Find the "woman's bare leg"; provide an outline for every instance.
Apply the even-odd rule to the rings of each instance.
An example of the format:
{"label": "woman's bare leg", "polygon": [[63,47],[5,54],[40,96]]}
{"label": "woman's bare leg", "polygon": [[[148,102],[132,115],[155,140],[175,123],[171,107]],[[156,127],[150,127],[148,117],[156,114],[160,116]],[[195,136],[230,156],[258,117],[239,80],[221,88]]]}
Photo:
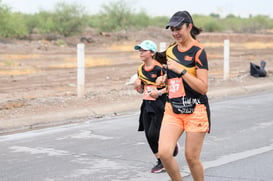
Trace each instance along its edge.
{"label": "woman's bare leg", "polygon": [[200,158],[200,156],[203,144],[204,138],[206,134],[207,133],[198,133],[192,132],[188,132],[186,133],[185,152],[185,156],[192,175],[194,181],[204,181],[204,171]]}
{"label": "woman's bare leg", "polygon": [[177,163],[174,157],[173,156],[173,152],[177,142],[183,131],[182,129],[174,125],[168,124],[164,124],[166,125],[162,125],[161,128],[159,140],[159,155],[164,167],[169,175],[171,177],[172,181],[182,181],[182,177]]}

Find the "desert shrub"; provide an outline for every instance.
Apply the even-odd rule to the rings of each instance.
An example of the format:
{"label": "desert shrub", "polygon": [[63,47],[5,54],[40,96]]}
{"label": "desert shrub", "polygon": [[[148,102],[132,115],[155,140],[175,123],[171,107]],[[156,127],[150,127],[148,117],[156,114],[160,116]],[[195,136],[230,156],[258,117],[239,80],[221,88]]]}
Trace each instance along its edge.
{"label": "desert shrub", "polygon": [[224,26],[226,31],[229,31],[238,33],[243,31],[244,21],[245,20],[239,17],[237,17],[233,15],[229,15],[224,19],[223,24]]}
{"label": "desert shrub", "polygon": [[44,34],[55,33],[65,36],[69,36],[82,32],[87,25],[87,19],[84,13],[84,8],[78,5],[70,5],[63,3],[60,3],[56,4],[55,9],[53,12],[45,11],[40,11],[40,12],[30,16],[27,16],[27,22],[28,28],[31,33],[35,28],[38,33]]}
{"label": "desert shrub", "polygon": [[222,32],[224,29],[223,23],[221,22],[222,20],[217,16],[213,14],[213,16],[197,15],[193,15],[193,20],[195,24],[198,27],[200,27],[204,30],[202,31],[211,32]]}
{"label": "desert shrub", "polygon": [[272,21],[269,17],[265,16],[258,15],[258,16],[251,17],[247,19],[245,19],[243,28],[242,29],[243,32],[254,33],[260,30],[268,29],[272,28]]}
{"label": "desert shrub", "polygon": [[40,12],[34,15],[29,17],[27,22],[28,24],[28,26],[31,31],[32,32],[35,28],[37,32],[41,34],[45,34],[53,32],[57,31],[56,30],[56,22],[54,20],[54,14],[51,12],[44,11],[40,11]]}
{"label": "desert shrub", "polygon": [[163,16],[158,16],[150,18],[150,26],[153,26],[165,28],[165,27],[167,24],[169,20],[169,17]]}
{"label": "desert shrub", "polygon": [[118,0],[120,1],[114,1],[107,3],[109,4],[104,4],[103,3],[101,12],[95,17],[99,18],[95,21],[93,21],[93,26],[98,28],[101,31],[114,31],[125,30],[129,28],[133,23],[132,22],[132,11],[128,4],[124,1],[122,0]]}
{"label": "desert shrub", "polygon": [[167,22],[169,18],[167,17],[162,16],[154,17],[150,17],[143,9],[139,12],[134,12],[131,7],[129,3],[124,1],[125,0],[120,0],[118,1],[113,1],[109,3],[102,6],[102,9],[98,15],[94,15],[89,17],[88,25],[91,27],[98,29],[100,31],[117,31],[124,30],[137,29],[144,28],[150,26],[164,27]]}
{"label": "desert shrub", "polygon": [[204,31],[211,32],[222,32],[224,29],[223,24],[217,19],[212,19],[208,20],[204,25],[203,28]]}
{"label": "desert shrub", "polygon": [[131,19],[130,22],[132,22],[131,27],[134,28],[138,29],[147,27],[151,25],[151,22],[149,16],[144,12],[146,11],[142,11],[138,13],[136,13],[131,15]]}
{"label": "desert shrub", "polygon": [[9,7],[2,4],[1,5],[1,0],[0,3],[0,22],[1,26],[0,31],[0,36],[3,37],[12,37],[21,38],[27,35],[28,34],[26,25],[24,20],[20,13],[13,13],[11,12]]}
{"label": "desert shrub", "polygon": [[[114,31],[125,31],[133,29],[141,29],[150,26],[160,27],[164,28],[170,17],[164,16],[157,16],[153,17],[148,15],[145,11],[134,12],[127,0],[122,0],[112,1],[107,4],[102,5],[101,10],[98,14],[92,15],[86,15],[85,8],[77,4],[56,3],[54,11],[41,11],[35,14],[25,14],[12,12],[10,7],[3,4],[1,0],[0,1],[0,22],[1,26],[0,31],[0,37],[10,37],[21,38],[27,36],[33,32],[43,34],[58,34],[64,36],[71,36],[82,32],[89,26],[98,31],[105,31],[109,32]],[[233,15],[229,15],[222,19],[219,14],[210,14],[209,16],[193,14],[193,19],[196,26],[201,27],[204,31],[211,32],[217,32],[228,31],[242,33],[253,33],[260,32],[263,30],[273,30],[273,19],[267,16],[251,16],[247,18],[243,18]],[[273,31],[265,31],[269,33]]]}
{"label": "desert shrub", "polygon": [[[124,30],[137,29],[144,28],[150,25],[151,25],[150,19],[148,15],[144,12],[135,13],[129,12],[124,13],[121,9],[120,12],[119,16],[118,13],[116,15],[109,12],[108,13],[104,12],[97,15],[95,15],[89,16],[88,21],[88,25],[93,28],[97,29],[99,31],[103,31],[110,32]],[[121,22],[117,22],[120,21],[121,19]]]}
{"label": "desert shrub", "polygon": [[55,8],[55,12],[53,14],[53,20],[54,28],[56,31],[58,33],[65,36],[70,36],[79,33],[83,31],[87,24],[85,13],[85,9],[81,6],[76,4],[70,5],[63,3],[58,3]]}
{"label": "desert shrub", "polygon": [[37,16],[29,14],[23,14],[23,18],[24,18],[27,29],[29,34],[34,33],[34,32],[37,27],[38,23]]}

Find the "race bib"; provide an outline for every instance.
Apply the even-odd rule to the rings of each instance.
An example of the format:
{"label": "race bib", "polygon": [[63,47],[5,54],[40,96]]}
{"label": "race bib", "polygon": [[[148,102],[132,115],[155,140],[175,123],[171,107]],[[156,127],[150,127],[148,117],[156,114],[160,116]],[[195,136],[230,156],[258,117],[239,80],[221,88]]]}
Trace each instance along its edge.
{"label": "race bib", "polygon": [[182,78],[180,77],[181,78],[176,78],[168,79],[168,95],[170,99],[172,98],[176,98],[185,96],[185,94],[184,87],[182,82]]}
{"label": "race bib", "polygon": [[156,86],[152,85],[144,85],[143,99],[146,100],[156,100],[156,98],[151,97],[150,94],[151,92],[157,89]]}

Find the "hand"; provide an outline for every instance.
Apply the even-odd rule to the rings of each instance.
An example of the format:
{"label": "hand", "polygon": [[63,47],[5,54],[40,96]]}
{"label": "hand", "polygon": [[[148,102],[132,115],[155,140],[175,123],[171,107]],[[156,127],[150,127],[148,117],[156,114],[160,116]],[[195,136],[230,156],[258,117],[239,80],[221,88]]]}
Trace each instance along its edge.
{"label": "hand", "polygon": [[138,78],[137,78],[134,83],[134,88],[137,92],[142,93],[143,93],[144,89],[143,91],[143,86],[141,80]]}
{"label": "hand", "polygon": [[155,90],[151,91],[149,95],[153,98],[157,99],[159,96],[159,92],[156,88]]}
{"label": "hand", "polygon": [[167,79],[167,74],[166,74],[162,76],[160,76],[156,79],[156,83],[158,86],[163,85],[165,85],[165,83]]}
{"label": "hand", "polygon": [[172,70],[173,72],[180,73],[182,70],[181,65],[177,62],[169,58],[168,57],[167,65],[169,70]]}

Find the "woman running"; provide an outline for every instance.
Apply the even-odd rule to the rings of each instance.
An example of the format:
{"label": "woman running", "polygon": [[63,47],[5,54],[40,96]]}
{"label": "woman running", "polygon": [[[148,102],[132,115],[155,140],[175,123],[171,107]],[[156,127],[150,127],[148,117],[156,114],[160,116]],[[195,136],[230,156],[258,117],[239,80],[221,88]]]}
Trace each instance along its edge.
{"label": "woman running", "polygon": [[191,15],[186,11],[177,11],[170,19],[166,27],[166,29],[170,28],[172,35],[176,42],[176,43],[166,49],[167,67],[167,74],[158,78],[157,83],[158,85],[167,82],[168,92],[167,102],[165,107],[165,111],[161,127],[159,142],[159,156],[167,172],[173,181],[182,181],[182,177],[176,160],[172,157],[173,149],[183,133],[186,132],[185,149],[185,156],[194,181],[204,181],[204,172],[202,164],[200,160],[200,155],[205,135],[210,131],[210,113],[208,101],[206,94],[208,90],[208,65],[206,53],[201,44],[196,40],[196,36],[202,31],[194,25]]}

